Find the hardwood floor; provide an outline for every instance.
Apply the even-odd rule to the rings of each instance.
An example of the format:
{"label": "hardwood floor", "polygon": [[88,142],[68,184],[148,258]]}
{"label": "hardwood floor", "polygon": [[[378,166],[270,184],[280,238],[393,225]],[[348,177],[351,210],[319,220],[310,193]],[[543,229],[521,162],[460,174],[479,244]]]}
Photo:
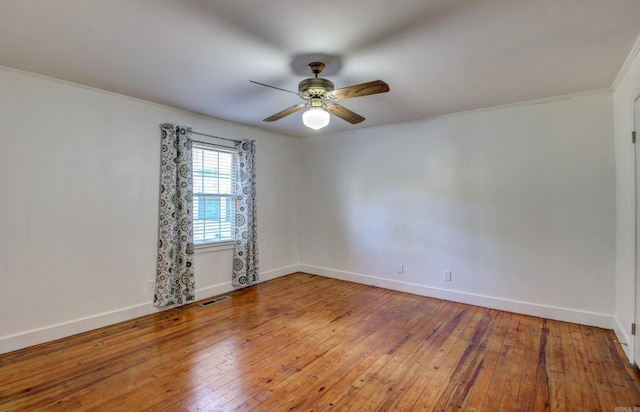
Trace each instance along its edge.
{"label": "hardwood floor", "polygon": [[227,411],[328,411],[402,410],[527,411],[549,410],[566,411],[626,411],[640,405],[640,378],[625,360],[612,331],[498,311],[298,273],[227,294],[233,298],[205,307],[194,304],[0,356],[0,411],[28,410]]}

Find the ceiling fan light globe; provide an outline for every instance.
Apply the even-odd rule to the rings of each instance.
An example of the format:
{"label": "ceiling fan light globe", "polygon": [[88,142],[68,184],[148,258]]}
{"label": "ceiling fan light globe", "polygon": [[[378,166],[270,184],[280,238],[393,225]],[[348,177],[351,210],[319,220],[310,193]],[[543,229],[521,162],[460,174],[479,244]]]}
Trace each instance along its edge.
{"label": "ceiling fan light globe", "polygon": [[321,108],[311,108],[304,112],[302,116],[304,125],[312,129],[317,130],[325,127],[329,124],[330,118],[330,114]]}

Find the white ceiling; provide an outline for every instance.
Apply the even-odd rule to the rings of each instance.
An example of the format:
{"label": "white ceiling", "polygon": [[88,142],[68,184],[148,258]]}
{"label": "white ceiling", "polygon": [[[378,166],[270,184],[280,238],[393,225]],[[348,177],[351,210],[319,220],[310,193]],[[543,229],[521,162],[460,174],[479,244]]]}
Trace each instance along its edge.
{"label": "white ceiling", "polygon": [[[0,65],[15,68],[131,96],[291,136],[303,136],[401,122],[474,109],[611,87],[640,32],[640,0],[631,0],[150,0],[0,0]],[[390,85],[391,92],[344,101],[343,105],[367,118],[357,126],[333,117],[328,128],[314,132],[301,124],[301,111],[271,124],[261,119],[302,101],[295,95],[249,83],[251,79],[296,92],[299,81],[310,76],[306,64],[318,58],[328,64],[323,76],[334,82],[336,89],[381,78]]]}

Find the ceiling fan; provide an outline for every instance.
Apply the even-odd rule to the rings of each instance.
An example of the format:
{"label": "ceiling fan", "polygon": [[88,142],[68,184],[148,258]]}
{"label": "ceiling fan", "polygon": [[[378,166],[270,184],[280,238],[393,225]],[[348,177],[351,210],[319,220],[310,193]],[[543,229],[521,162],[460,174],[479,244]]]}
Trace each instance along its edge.
{"label": "ceiling fan", "polygon": [[253,83],[295,94],[307,102],[295,105],[264,119],[265,122],[273,122],[303,109],[308,108],[303,114],[303,122],[306,126],[317,130],[329,125],[330,113],[352,124],[361,123],[365,118],[341,105],[335,102],[342,100],[387,92],[390,90],[388,84],[380,80],[355,85],[335,90],[332,82],[326,79],[318,77],[326,65],[321,62],[312,62],[308,66],[315,77],[305,79],[299,83],[298,93],[250,80]]}

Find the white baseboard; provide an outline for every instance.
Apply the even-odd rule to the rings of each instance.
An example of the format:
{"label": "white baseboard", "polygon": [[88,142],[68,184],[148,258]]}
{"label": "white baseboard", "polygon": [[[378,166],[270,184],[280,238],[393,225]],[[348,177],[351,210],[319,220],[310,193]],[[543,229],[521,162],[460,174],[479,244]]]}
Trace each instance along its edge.
{"label": "white baseboard", "polygon": [[153,306],[151,302],[149,302],[116,310],[52,325],[47,326],[11,335],[0,337],[0,354],[5,353],[62,338],[135,318],[160,311]]}
{"label": "white baseboard", "polygon": [[566,308],[500,298],[440,288],[365,275],[309,265],[300,265],[300,271],[311,274],[328,277],[410,293],[430,297],[467,304],[501,310],[533,316],[581,324],[599,327],[608,329],[612,329],[614,322],[611,315]]}
{"label": "white baseboard", "polygon": [[613,329],[616,336],[620,345],[628,359],[630,363],[634,362],[637,364],[639,363],[639,359],[633,359],[633,346],[634,342],[631,336],[627,332],[620,321],[617,316],[614,316],[614,322]]}
{"label": "white baseboard", "polygon": [[[309,265],[294,264],[260,273],[260,282],[266,281],[297,272],[302,272],[410,293],[452,301],[529,315],[611,329],[613,328],[620,341],[628,344],[622,348],[630,359],[631,340],[617,320],[611,315],[498,298],[404,282]],[[148,302],[108,312],[10,335],[0,337],[0,354],[84,332],[142,316],[158,312],[151,302]],[[229,292],[234,289],[230,281],[196,290],[196,299],[199,300]]]}
{"label": "white baseboard", "polygon": [[230,280],[229,281],[214,285],[212,285],[202,288],[196,290],[195,300],[197,301],[205,299],[232,291],[234,289]]}
{"label": "white baseboard", "polygon": [[285,276],[289,274],[301,271],[300,269],[301,265],[299,264],[296,264],[283,267],[260,273],[260,282],[271,280],[280,277]]}
{"label": "white baseboard", "polygon": [[[0,337],[0,354],[5,353],[77,334],[161,311],[171,308],[160,309],[155,308],[151,301],[136,305],[86,317],[14,334]],[[235,289],[229,281],[196,290],[196,300],[200,300],[229,292]],[[296,264],[260,273],[260,282],[265,281],[299,271],[299,265]]]}

